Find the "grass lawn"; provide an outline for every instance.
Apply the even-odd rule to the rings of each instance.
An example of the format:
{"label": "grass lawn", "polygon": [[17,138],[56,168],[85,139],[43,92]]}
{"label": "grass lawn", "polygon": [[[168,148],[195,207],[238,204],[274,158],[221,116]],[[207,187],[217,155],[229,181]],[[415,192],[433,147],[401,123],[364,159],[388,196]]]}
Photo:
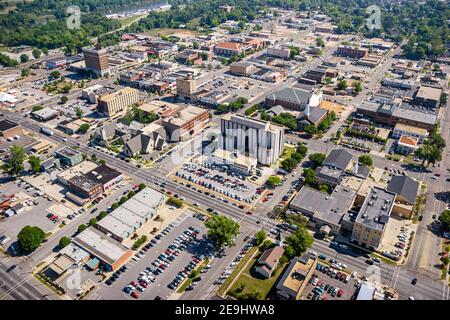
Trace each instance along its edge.
{"label": "grass lawn", "polygon": [[[243,271],[239,277],[228,292],[228,293],[238,299],[240,295],[249,293],[260,292],[261,296],[260,299],[266,299],[270,297],[270,293],[275,284],[277,280],[281,275],[287,263],[284,264],[278,267],[269,279],[264,279],[254,272],[254,267],[258,259],[262,253],[254,257]],[[243,289],[240,293],[236,293],[236,289]]]}
{"label": "grass lawn", "polygon": [[[231,283],[243,268],[244,266],[250,259],[258,248],[259,247],[252,247],[243,258],[238,265],[233,271],[229,277],[226,280],[220,287],[217,292],[221,295],[225,294],[226,290],[227,290]],[[249,264],[252,265],[252,263]]]}
{"label": "grass lawn", "polygon": [[397,265],[397,263],[393,260],[386,257],[385,256],[374,253],[371,253],[373,254],[369,254],[373,257],[379,258],[382,262],[392,265]]}
{"label": "grass lawn", "polygon": [[296,148],[291,146],[285,146],[283,153],[280,158],[281,158],[281,162],[282,161],[291,157],[291,155],[295,152]]}
{"label": "grass lawn", "polygon": [[141,15],[127,17],[120,19],[119,20],[120,23],[122,27],[125,26],[127,26],[139,20],[144,16],[146,16],[143,14]]}

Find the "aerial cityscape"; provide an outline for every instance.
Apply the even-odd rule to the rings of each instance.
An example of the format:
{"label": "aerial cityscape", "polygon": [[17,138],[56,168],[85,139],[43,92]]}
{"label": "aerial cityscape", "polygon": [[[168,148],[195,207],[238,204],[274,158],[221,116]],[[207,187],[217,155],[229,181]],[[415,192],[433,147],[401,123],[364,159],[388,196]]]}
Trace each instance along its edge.
{"label": "aerial cityscape", "polygon": [[175,300],[220,301],[333,300],[450,300],[450,115],[448,97],[450,66],[450,9],[446,1],[384,0],[363,1],[351,0],[38,0],[0,1],[0,300]]}

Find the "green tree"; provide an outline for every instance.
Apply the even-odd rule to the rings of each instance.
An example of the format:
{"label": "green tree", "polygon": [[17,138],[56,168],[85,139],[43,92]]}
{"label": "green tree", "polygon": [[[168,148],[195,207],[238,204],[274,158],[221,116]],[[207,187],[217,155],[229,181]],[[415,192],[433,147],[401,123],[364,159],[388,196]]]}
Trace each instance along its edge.
{"label": "green tree", "polygon": [[18,234],[17,237],[20,248],[25,252],[32,252],[40,246],[45,239],[45,232],[38,227],[34,226],[24,226]]}
{"label": "green tree", "polygon": [[215,243],[216,247],[220,247],[224,245],[230,246],[234,244],[234,239],[239,233],[239,224],[232,219],[222,215],[215,215],[209,220],[205,224],[208,229],[207,233],[209,238]]}
{"label": "green tree", "polygon": [[340,90],[346,90],[348,86],[346,80],[342,80],[338,82],[337,89]]}
{"label": "green tree", "polygon": [[449,231],[450,229],[450,210],[446,210],[442,212],[439,218],[443,226],[443,228],[445,231]]}
{"label": "green tree", "polygon": [[107,212],[105,211],[101,211],[97,217],[97,219],[96,217],[97,221],[99,221],[107,216]]}
{"label": "green tree", "polygon": [[322,165],[323,161],[325,160],[326,156],[324,153],[314,153],[309,156],[309,160],[313,163],[314,168],[315,168]]}
{"label": "green tree", "polygon": [[287,245],[285,253],[290,259],[294,258],[296,256],[300,256],[306,252],[313,244],[313,237],[309,233],[305,226],[300,225],[297,230],[293,232],[290,236],[287,237],[285,241],[286,241]]}
{"label": "green tree", "polygon": [[68,97],[66,96],[61,96],[61,98],[60,99],[62,104],[63,104],[67,103],[68,99]]}
{"label": "green tree", "polygon": [[371,166],[373,165],[373,160],[369,154],[362,154],[364,155],[360,155],[358,159],[360,164],[362,164],[370,167]]}
{"label": "green tree", "polygon": [[9,159],[7,159],[3,165],[3,168],[4,172],[9,174],[12,176],[17,176],[24,168],[25,152],[24,148],[20,146],[12,145],[10,148],[10,155]]}
{"label": "green tree", "polygon": [[95,226],[97,223],[97,219],[95,218],[93,218],[89,220],[88,225],[91,226]]}
{"label": "green tree", "polygon": [[80,107],[76,107],[75,113],[76,113],[77,118],[81,118],[82,117],[84,113],[82,109]]}
{"label": "green tree", "polygon": [[84,134],[89,130],[90,126],[88,123],[85,123],[81,125],[80,126],[78,130],[78,131],[80,134]]}
{"label": "green tree", "polygon": [[357,93],[360,93],[361,92],[363,88],[361,82],[357,81],[353,84],[354,91]]}
{"label": "green tree", "polygon": [[29,76],[30,74],[30,69],[26,68],[25,68],[21,70],[21,77],[23,77],[24,78]]}
{"label": "green tree", "polygon": [[119,206],[119,204],[115,202],[111,205],[111,209],[114,210],[118,208]]}
{"label": "green tree", "polygon": [[32,50],[32,54],[35,59],[38,59],[41,55],[42,54],[41,50],[37,49],[39,48],[35,48]]}
{"label": "green tree", "polygon": [[30,165],[32,170],[36,173],[40,171],[41,169],[41,159],[38,157],[33,155],[28,158],[28,162]]}
{"label": "green tree", "polygon": [[60,239],[59,244],[60,248],[63,248],[67,246],[71,243],[71,239],[67,237],[66,238],[65,236]]}
{"label": "green tree", "polygon": [[329,193],[329,186],[325,184],[320,184],[318,188],[318,190],[325,193]]}
{"label": "green tree", "polygon": [[275,176],[270,176],[267,180],[267,182],[266,182],[269,187],[275,187],[281,184],[282,181],[280,177],[273,175]]}
{"label": "green tree", "polygon": [[320,47],[325,47],[325,43],[323,39],[324,38],[318,37],[316,39],[316,45]]}
{"label": "green tree", "polygon": [[134,196],[135,196],[136,193],[134,193],[136,192],[131,190],[127,195],[128,199],[130,199]]}
{"label": "green tree", "polygon": [[332,78],[330,77],[325,77],[325,79],[324,80],[326,85],[328,85],[332,82]]}
{"label": "green tree", "polygon": [[36,105],[32,107],[32,110],[33,112],[43,109],[43,106],[41,105]]}
{"label": "green tree", "polygon": [[259,230],[261,231],[256,232],[255,237],[255,245],[257,245],[257,246],[263,243],[263,242],[267,237],[267,233],[263,230]]}
{"label": "green tree", "polygon": [[290,172],[296,168],[298,164],[298,163],[295,159],[291,158],[287,158],[281,162],[281,165],[282,169],[286,170],[286,171]]}
{"label": "green tree", "polygon": [[80,233],[87,229],[88,228],[85,224],[81,224],[81,226],[80,224],[77,230],[78,233]]}
{"label": "green tree", "polygon": [[304,129],[305,132],[312,135],[317,133],[318,131],[316,127],[312,124],[308,124],[310,125],[307,125]]}
{"label": "green tree", "polygon": [[29,61],[29,56],[27,54],[24,54],[20,55],[20,61],[21,63],[25,63]]}
{"label": "green tree", "polygon": [[55,70],[51,72],[49,76],[54,79],[58,79],[61,75],[61,73],[57,70]]}
{"label": "green tree", "polygon": [[315,173],[313,169],[309,168],[308,168],[303,171],[302,176],[305,178],[304,183],[307,185],[311,186],[314,182]]}
{"label": "green tree", "polygon": [[140,183],[138,188],[139,190],[140,191],[146,188],[146,185],[144,183]]}

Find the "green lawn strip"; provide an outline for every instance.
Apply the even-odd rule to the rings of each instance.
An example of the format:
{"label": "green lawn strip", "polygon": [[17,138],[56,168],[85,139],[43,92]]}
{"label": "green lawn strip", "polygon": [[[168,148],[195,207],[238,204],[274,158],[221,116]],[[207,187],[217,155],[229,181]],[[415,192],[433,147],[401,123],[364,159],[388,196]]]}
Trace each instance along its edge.
{"label": "green lawn strip", "polygon": [[192,278],[188,277],[182,284],[179,288],[178,287],[177,293],[183,293],[190,284],[192,283],[193,279],[197,278],[201,276],[201,271],[209,262],[209,260],[207,258],[197,269],[193,269],[199,271],[199,273],[196,277]]}
{"label": "green lawn strip", "polygon": [[386,257],[382,255],[380,255],[376,253],[371,253],[370,255],[373,257],[379,258],[382,262],[392,265],[397,265],[397,263],[393,260]]}
{"label": "green lawn strip", "polygon": [[250,259],[258,248],[259,247],[252,247],[247,253],[230,275],[226,280],[220,287],[218,290],[219,295],[224,295],[226,292],[228,288],[233,281],[240,272],[245,265]]}
{"label": "green lawn strip", "polygon": [[[261,299],[266,299],[277,280],[282,273],[287,263],[282,265],[277,268],[270,278],[266,279],[252,277],[252,270],[257,262],[262,253],[252,258],[250,262],[234,283],[228,293],[238,299],[240,295],[250,293],[257,291],[261,293]],[[243,289],[240,293],[236,293],[236,289],[237,289],[243,285]]]}
{"label": "green lawn strip", "polygon": [[282,161],[291,157],[291,155],[295,152],[296,148],[294,147],[285,146],[285,148],[280,158],[281,158],[281,162]]}

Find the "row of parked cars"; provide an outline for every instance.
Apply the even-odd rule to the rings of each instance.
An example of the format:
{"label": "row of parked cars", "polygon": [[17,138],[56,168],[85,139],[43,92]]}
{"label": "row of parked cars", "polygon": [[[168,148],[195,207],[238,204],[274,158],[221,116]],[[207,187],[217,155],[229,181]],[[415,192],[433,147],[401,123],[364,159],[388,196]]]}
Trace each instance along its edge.
{"label": "row of parked cars", "polygon": [[308,295],[308,299],[317,300],[327,300],[326,293],[328,293],[333,297],[340,297],[345,294],[344,290],[339,288],[339,287],[328,284],[324,281],[320,280],[318,276],[317,275],[313,275],[313,276],[310,280],[310,284],[315,287]]}
{"label": "row of parked cars", "polygon": [[[219,277],[214,283],[214,284],[218,285],[223,284],[226,280],[232,273],[233,271],[245,255],[248,252],[249,248],[253,246],[251,242],[254,240],[252,239],[247,239],[248,241],[241,250],[240,252],[224,271],[222,273]],[[224,255],[223,252],[222,255]]]}
{"label": "row of parked cars", "polygon": [[[185,267],[184,269],[177,273],[177,274],[170,284],[168,284],[168,288],[174,290],[190,276],[193,270],[197,269],[198,267],[202,262],[205,258],[205,256],[203,255],[195,255],[192,259]],[[197,282],[201,280],[201,277],[196,277],[192,279],[192,283],[185,289],[189,291],[193,289],[197,283]],[[210,267],[212,266],[208,265],[202,268],[203,273],[207,271]]]}
{"label": "row of parked cars", "polygon": [[[198,256],[194,256],[190,262],[186,266],[183,270],[179,272],[172,281],[168,284],[168,288],[173,290],[177,288],[191,273],[201,262],[205,257],[202,255]],[[169,247],[168,250],[175,250],[175,252],[180,248],[196,241],[197,237],[201,230],[192,226],[191,226],[182,233],[184,234],[180,234]]]}
{"label": "row of parked cars", "polygon": [[[186,249],[186,247],[180,248],[177,250],[170,250],[170,245],[163,254],[162,254],[151,264],[155,267],[149,266],[141,271],[137,279],[137,281],[133,281],[123,289],[124,292],[137,299],[140,297],[140,293],[143,293],[148,287],[151,283],[155,282],[157,276],[163,272],[170,264],[180,253],[182,251]],[[173,224],[170,224],[158,234],[137,253],[135,255],[132,259],[137,261],[141,258],[145,257],[147,251],[158,243],[166,235],[173,230],[174,226]]]}

